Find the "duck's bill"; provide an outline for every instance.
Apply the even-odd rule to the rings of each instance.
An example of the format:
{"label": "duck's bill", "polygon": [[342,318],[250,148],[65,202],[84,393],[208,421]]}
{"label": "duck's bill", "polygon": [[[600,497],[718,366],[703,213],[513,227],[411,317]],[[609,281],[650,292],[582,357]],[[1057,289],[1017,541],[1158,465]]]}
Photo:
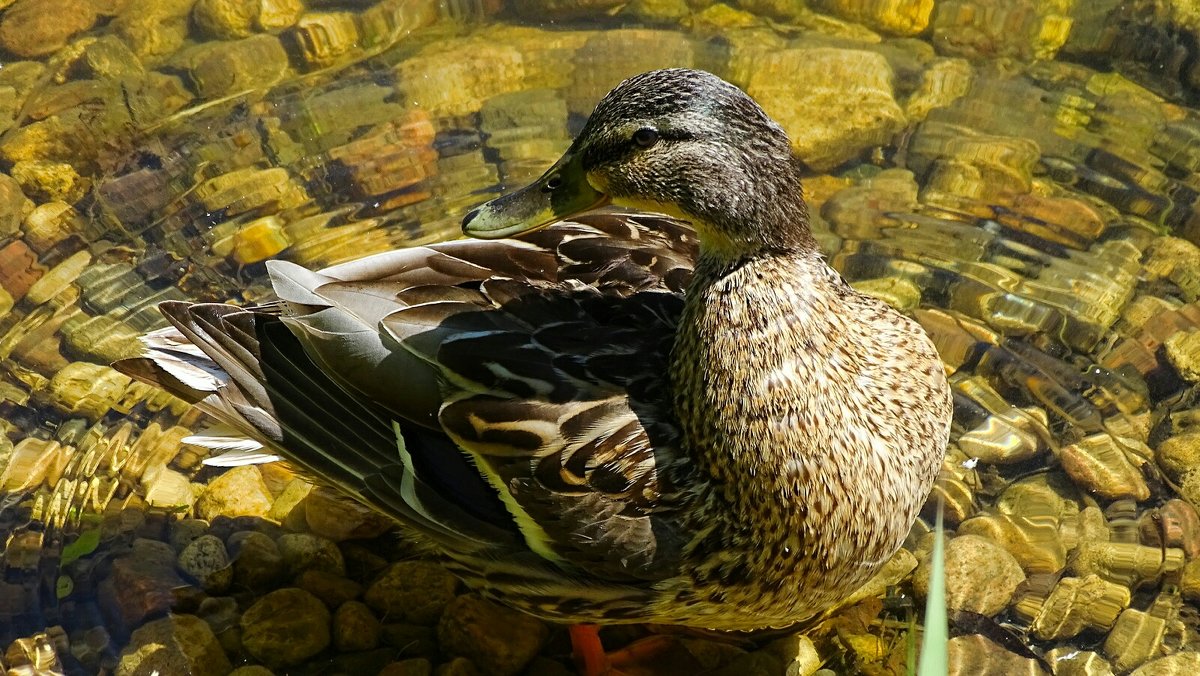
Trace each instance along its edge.
{"label": "duck's bill", "polygon": [[526,187],[483,204],[465,216],[462,228],[465,235],[483,239],[498,239],[534,231],[579,214],[603,206],[609,202],[608,195],[596,189],[590,184],[580,162],[569,152],[539,179]]}

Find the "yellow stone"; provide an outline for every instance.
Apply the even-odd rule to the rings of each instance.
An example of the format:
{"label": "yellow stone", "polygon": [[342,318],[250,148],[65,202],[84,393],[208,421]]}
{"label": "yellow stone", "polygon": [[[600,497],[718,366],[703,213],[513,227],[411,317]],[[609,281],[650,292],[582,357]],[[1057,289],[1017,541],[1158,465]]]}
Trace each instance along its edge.
{"label": "yellow stone", "polygon": [[894,134],[906,125],[907,119],[893,97],[891,68],[886,59],[878,53],[861,50],[819,47],[779,50],[753,55],[744,66],[750,70],[745,89],[788,133],[797,156],[814,171],[829,170],[855,157],[868,148],[888,143]]}
{"label": "yellow stone", "polygon": [[281,220],[275,214],[249,222],[241,227],[232,237],[232,256],[235,261],[243,265],[259,262],[271,258],[291,245]]}
{"label": "yellow stone", "polygon": [[234,517],[241,516],[250,516],[265,517],[271,509],[272,498],[257,467],[250,465],[233,468],[213,480],[198,498],[195,506],[198,516],[210,520],[220,516]]}
{"label": "yellow stone", "polygon": [[146,502],[153,507],[168,508],[189,507],[195,502],[195,496],[191,484],[186,476],[175,470],[161,466],[157,471],[147,473],[143,476],[142,485]]}
{"label": "yellow stone", "polygon": [[52,476],[61,475],[61,469],[68,455],[57,441],[37,439],[32,437],[27,437],[16,444],[8,458],[3,473],[0,473],[0,491],[23,491],[36,489],[44,483]]}
{"label": "yellow stone", "polygon": [[1158,444],[1156,455],[1157,461],[1162,470],[1174,481],[1180,481],[1185,475],[1200,470],[1200,432],[1187,432],[1169,437]]}
{"label": "yellow stone", "polygon": [[910,36],[919,34],[928,26],[934,6],[933,0],[819,0],[815,3],[815,8],[854,22],[861,23],[872,29],[899,36]]}
{"label": "yellow stone", "polygon": [[69,413],[82,415],[92,420],[100,418],[110,410],[115,402],[119,401],[132,380],[107,366],[82,362],[73,362],[53,375],[48,385],[49,389],[48,395],[49,403]]}
{"label": "yellow stone", "polygon": [[1165,340],[1164,345],[1167,358],[1184,380],[1194,383],[1200,382],[1200,330],[1176,332]]}
{"label": "yellow stone", "polygon": [[898,277],[881,277],[852,282],[852,286],[860,292],[873,297],[886,303],[898,310],[906,312],[919,306],[921,298],[921,289],[910,280]]}
{"label": "yellow stone", "polygon": [[68,203],[60,201],[52,201],[38,205],[25,217],[22,228],[26,245],[38,252],[44,252],[76,232],[79,228],[79,216]]}
{"label": "yellow stone", "polygon": [[31,286],[26,296],[27,300],[35,305],[39,305],[48,301],[56,296],[74,282],[90,263],[92,258],[90,253],[85,249],[74,254],[58,264]]}

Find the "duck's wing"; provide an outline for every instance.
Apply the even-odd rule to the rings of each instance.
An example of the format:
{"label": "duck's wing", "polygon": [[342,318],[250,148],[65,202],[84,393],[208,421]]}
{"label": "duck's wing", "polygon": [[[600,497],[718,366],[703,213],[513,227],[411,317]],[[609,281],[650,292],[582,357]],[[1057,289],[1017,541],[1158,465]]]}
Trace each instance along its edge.
{"label": "duck's wing", "polygon": [[[318,363],[345,386],[405,419],[404,433],[424,426],[443,433],[470,456],[482,481],[498,496],[528,549],[560,566],[607,579],[654,579],[674,570],[678,544],[670,514],[679,497],[667,478],[681,463],[666,374],[683,289],[690,277],[694,245],[688,226],[666,219],[607,213],[556,226],[516,241],[460,241],[394,252],[313,273],[284,263],[271,266],[277,292],[289,309],[284,320]],[[420,372],[422,386],[399,388]]]}
{"label": "duck's wing", "polygon": [[[653,580],[675,571],[679,542],[673,513],[682,497],[670,478],[687,467],[678,448],[667,379],[668,358],[696,247],[688,226],[656,217],[601,213],[534,233],[518,241],[459,241],[386,253],[313,273],[285,262],[270,264],[273,283],[285,309],[279,321],[252,312],[261,354],[264,340],[271,346],[270,360],[290,365],[261,377],[239,363],[262,358],[249,353],[219,366],[238,373],[239,397],[267,410],[266,433],[281,417],[279,393],[289,401],[336,392],[341,399],[332,416],[320,409],[297,416],[302,407],[289,402],[283,416],[307,420],[304,430],[351,420],[359,438],[337,445],[312,437],[293,444],[291,424],[282,424],[280,452],[324,478],[422,530],[432,528],[529,550],[564,570],[615,581]],[[203,335],[184,335],[203,350],[230,353],[225,330],[208,320]],[[277,330],[285,324],[303,350],[294,350]],[[279,392],[247,394],[256,380]],[[398,420],[403,451],[397,453],[391,420]],[[294,388],[286,382],[305,368],[311,372]],[[179,325],[197,325],[193,310]]]}

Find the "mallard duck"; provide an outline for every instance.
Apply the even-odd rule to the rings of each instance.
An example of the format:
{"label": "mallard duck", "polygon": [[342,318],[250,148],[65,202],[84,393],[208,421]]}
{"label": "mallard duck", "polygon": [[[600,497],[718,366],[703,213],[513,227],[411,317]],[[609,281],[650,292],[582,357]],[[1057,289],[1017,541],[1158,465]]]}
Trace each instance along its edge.
{"label": "mallard duck", "polygon": [[708,72],[667,68],[629,78],[604,97],[564,156],[532,185],[489,202],[466,215],[462,231],[474,238],[388,252],[315,272],[281,260],[267,263],[278,305],[247,309],[221,304],[164,303],[172,328],[149,336],[146,356],[117,364],[123,371],[173,392],[319,478],[397,521],[471,587],[488,597],[548,620],[570,623],[659,623],[738,631],[789,625],[826,609],[866,580],[900,547],[943,464],[952,404],[940,357],[919,324],[848,285],[824,260],[808,225],[799,164],[784,131],[744,92]]}

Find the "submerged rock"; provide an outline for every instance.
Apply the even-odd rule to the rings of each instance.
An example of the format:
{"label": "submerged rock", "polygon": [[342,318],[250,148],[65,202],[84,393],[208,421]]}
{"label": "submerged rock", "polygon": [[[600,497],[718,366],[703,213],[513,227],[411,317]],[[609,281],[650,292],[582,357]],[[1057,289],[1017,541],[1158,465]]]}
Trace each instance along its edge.
{"label": "submerged rock", "polygon": [[227,544],[233,564],[235,583],[256,591],[269,589],[284,578],[283,560],[278,547],[273,539],[265,534],[253,531],[239,531],[228,538]]}
{"label": "submerged rock", "polygon": [[121,631],[128,631],[139,625],[145,618],[162,614],[171,609],[176,601],[175,590],[187,588],[187,584],[177,573],[175,567],[176,555],[170,545],[163,542],[140,538],[134,540],[131,553],[113,560],[110,575],[100,583],[99,590],[100,605],[111,625]]}
{"label": "submerged rock", "polygon": [[1105,631],[1111,628],[1119,615],[1130,604],[1131,592],[1126,586],[1106,581],[1095,574],[1084,577],[1064,577],[1054,587],[1045,600],[1023,599],[1017,604],[1016,613],[1028,619],[1031,613],[1036,612],[1031,619],[1030,630],[1038,640],[1053,640],[1073,638],[1087,629]]}
{"label": "submerged rock", "polygon": [[816,47],[800,49],[786,49],[752,56],[739,70],[745,77],[745,89],[789,133],[795,153],[814,171],[826,171],[856,157],[866,149],[888,143],[894,134],[906,125],[906,117],[893,97],[891,68],[885,58],[877,53],[861,50]]}
{"label": "submerged rock", "polygon": [[34,208],[33,202],[26,197],[17,181],[6,174],[0,173],[0,237],[9,237],[17,232],[22,222]]}
{"label": "submerged rock", "polygon": [[404,561],[393,564],[369,587],[363,599],[387,621],[431,625],[436,622],[448,604],[454,599],[459,581],[443,568],[431,562],[421,561]]}
{"label": "submerged rock", "polygon": [[[948,607],[955,610],[964,610],[990,616],[997,614],[1008,607],[1018,586],[1025,580],[1025,576],[1015,558],[997,544],[988,539],[975,535],[960,535],[946,543],[945,554],[946,602]],[[929,564],[923,562],[914,575],[914,588],[922,596],[928,593]]]}
{"label": "submerged rock", "polygon": [[1120,673],[1125,673],[1141,665],[1159,654],[1163,648],[1162,642],[1167,630],[1167,620],[1133,608],[1122,612],[1112,630],[1105,639],[1103,647],[1104,652],[1112,661],[1114,668]]}
{"label": "submerged rock", "polygon": [[277,542],[286,572],[289,577],[310,569],[319,570],[341,576],[345,576],[345,564],[341,552],[334,543],[327,539],[307,533],[284,534],[278,538]]}
{"label": "submerged rock", "polygon": [[330,626],[331,618],[329,611],[316,597],[301,589],[285,588],[266,594],[247,609],[241,619],[243,648],[253,657],[272,668],[296,665],[324,650],[331,642]]}
{"label": "submerged rock", "polygon": [[1045,673],[1034,659],[1023,657],[1007,650],[982,635],[972,634],[953,638],[947,643],[948,676],[976,676],[980,674],[1003,674],[1007,676],[1041,676]]}
{"label": "submerged rock", "polygon": [[260,8],[260,0],[197,0],[192,10],[192,18],[196,25],[206,36],[222,40],[229,40],[248,37],[253,34],[256,21]]}
{"label": "submerged rock", "polygon": [[1167,338],[1164,344],[1167,358],[1184,380],[1194,383],[1200,382],[1200,330],[1178,332]]}
{"label": "submerged rock", "polygon": [[333,615],[333,644],[339,651],[348,652],[371,650],[378,646],[381,635],[381,623],[364,603],[353,601],[348,601],[337,608]]}
{"label": "submerged rock", "polygon": [[209,593],[221,593],[232,583],[233,572],[224,543],[214,535],[201,535],[186,546],[180,554],[177,562],[180,570],[198,581]]}
{"label": "submerged rock", "polygon": [[128,646],[122,651],[116,671],[117,676],[129,676],[189,674],[195,676],[226,676],[232,669],[230,662],[207,623],[192,615],[172,615],[165,618],[147,623],[133,632]]}
{"label": "submerged rock", "polygon": [[265,516],[271,508],[272,499],[257,467],[251,465],[233,468],[213,480],[195,502],[198,516],[211,521],[219,516]]}
{"label": "submerged rock", "polygon": [[510,676],[519,672],[534,658],[548,634],[547,626],[536,618],[471,595],[465,595],[457,598],[447,606],[438,625],[438,638],[442,649],[450,654],[469,658],[480,670],[499,676]]}
{"label": "submerged rock", "polygon": [[64,46],[71,37],[91,28],[97,20],[97,14],[91,2],[77,2],[73,0],[17,0],[0,18],[0,48],[18,56],[28,58],[45,56],[55,52]]}
{"label": "submerged rock", "polygon": [[919,34],[928,27],[934,7],[934,0],[818,0],[814,4],[815,8],[854,22],[861,23],[875,30],[894,35],[909,36]]}
{"label": "submerged rock", "polygon": [[294,584],[298,587],[304,589],[323,601],[331,610],[339,607],[349,601],[356,599],[363,591],[362,585],[335,573],[310,567],[295,577]]}

